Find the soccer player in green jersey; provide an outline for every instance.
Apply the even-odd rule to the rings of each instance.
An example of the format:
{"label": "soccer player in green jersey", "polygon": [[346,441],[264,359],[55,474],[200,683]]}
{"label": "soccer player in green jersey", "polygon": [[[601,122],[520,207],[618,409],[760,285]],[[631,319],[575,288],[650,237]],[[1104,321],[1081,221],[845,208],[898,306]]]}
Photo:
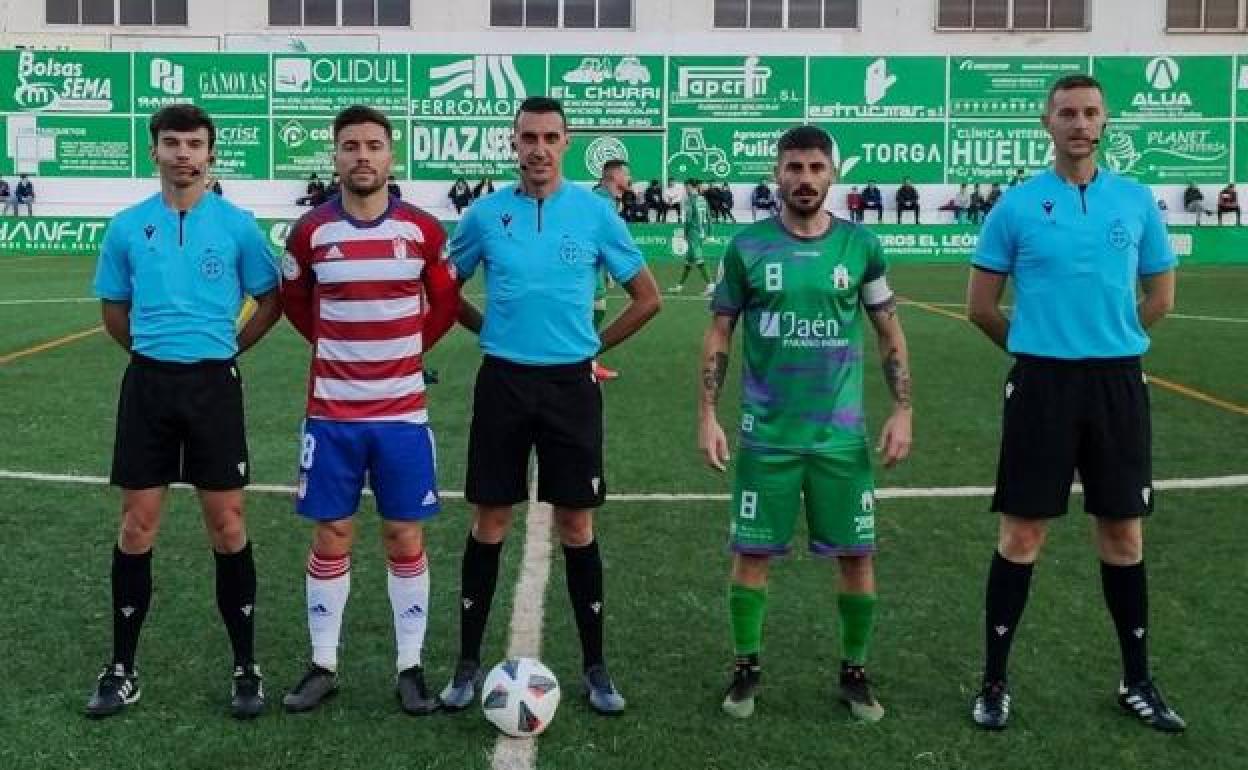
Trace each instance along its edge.
{"label": "soccer player in green jersey", "polygon": [[686,210],[684,228],[684,233],[687,249],[685,256],[685,263],[679,283],[668,290],[672,293],[680,293],[693,268],[696,267],[706,283],[704,294],[710,296],[714,288],[714,284],[706,268],[703,253],[703,245],[709,234],[710,220],[710,209],[699,180],[688,180],[686,184]]}
{"label": "soccer player in green jersey", "polygon": [[[624,192],[631,188],[631,177],[629,165],[624,160],[616,158],[606,161],[603,165],[599,181],[592,189],[599,196],[611,201],[617,212],[621,211],[621,200]],[[604,267],[597,271],[593,307],[593,320],[595,329],[600,328],[607,311],[608,276]],[[593,363],[594,376],[601,382],[618,378],[619,372],[602,365],[596,358]]]}
{"label": "soccer player in green jersey", "polygon": [[894,402],[891,416],[884,423],[877,448],[887,468],[908,456],[911,443],[911,389],[907,347],[878,239],[862,226],[831,216],[822,206],[835,177],[830,136],[815,126],[799,126],[780,137],[775,172],[784,205],[780,216],[750,225],[729,243],[711,305],[713,317],[703,343],[699,441],[707,464],[723,472],[729,460],[729,443],[716,415],[734,328],[744,318],[741,444],[732,499],[732,570],[729,604],[735,659],[733,679],[723,702],[724,712],[742,718],[752,715],[760,676],[760,652],[770,558],[787,552],[803,500],[813,554],[837,557],[840,577],[838,603],[841,644],[840,697],[857,720],[878,721],[885,711],[871,693],[865,666],[876,607],[874,572],[874,487],[863,408],[863,319],[868,317],[877,336],[884,374]]}

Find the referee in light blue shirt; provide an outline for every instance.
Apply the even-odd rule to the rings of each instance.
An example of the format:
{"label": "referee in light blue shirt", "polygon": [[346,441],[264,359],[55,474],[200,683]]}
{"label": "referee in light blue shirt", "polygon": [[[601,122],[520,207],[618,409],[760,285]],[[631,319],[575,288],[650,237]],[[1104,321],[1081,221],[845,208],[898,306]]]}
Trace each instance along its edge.
{"label": "referee in light blue shirt", "polygon": [[[502,542],[510,526],[513,506],[528,499],[526,472],[534,448],[538,459],[537,497],[553,506],[567,569],[567,583],[582,647],[586,687],[591,708],[603,714],[619,714],[626,705],[607,672],[603,652],[603,570],[592,526],[593,509],[604,503],[606,488],[602,454],[602,396],[592,370],[592,358],[638,331],[661,308],[657,285],[614,207],[594,193],[562,178],[561,163],[569,142],[565,116],[558,100],[540,97],[525,100],[515,118],[513,145],[519,160],[520,182],[476,201],[456,228],[448,250],[462,283],[479,271],[484,273],[486,302],[483,315],[466,302],[461,307],[460,322],[479,335],[485,357],[476,381],[465,496],[476,508],[463,559],[461,590],[461,649],[454,676],[440,697],[447,710],[461,710],[472,703],[479,685],[482,640],[496,583]],[[597,271],[604,267],[627,292],[631,303],[598,337],[592,319]]]}
{"label": "referee in light blue shirt", "polygon": [[[1043,122],[1055,146],[1055,167],[1014,188],[991,212],[980,235],[968,291],[969,317],[992,341],[1016,357],[1004,387],[1003,431],[993,509],[1000,514],[999,539],[987,580],[983,685],[972,707],[973,722],[986,729],[1004,729],[1011,709],[1006,674],[1009,649],[1028,596],[1033,567],[1045,539],[1049,520],[1065,513],[1075,471],[1083,484],[1085,511],[1095,517],[1103,592],[1119,638],[1123,668],[1117,699],[1124,710],[1149,726],[1165,732],[1182,732],[1186,724],[1166,702],[1151,677],[1147,657],[1147,592],[1143,553],[1142,520],[1153,508],[1149,398],[1140,360],[1150,344],[1145,330],[1169,312],[1174,302],[1176,260],[1148,188],[1097,167],[1096,152],[1107,121],[1102,87],[1088,75],[1071,75],[1058,80],[1049,92]],[[1015,310],[1007,320],[999,304],[1007,280],[1013,283]]]}
{"label": "referee in light blue shirt", "polygon": [[[214,159],[215,128],[209,115],[191,104],[164,108],[150,118],[151,154],[160,175],[161,192],[115,216],[106,231],[94,283],[107,332],[132,356],[121,385],[111,481],[123,490],[122,526],[112,561],[113,655],[100,674],[86,710],[90,717],[107,717],[138,701],[140,690],[135,659],[139,635],[150,601],[152,548],[160,522],[162,501],[169,484],[183,481],[197,488],[216,561],[216,597],[234,652],[230,710],[237,719],[255,717],[264,706],[262,685],[254,654],[255,569],[243,522],[242,501],[249,470],[244,427],[242,387],[235,356],[258,341],[278,319],[277,271],[254,217],[205,190],[205,175]],[[246,295],[256,299],[257,310],[239,332],[235,321]]]}

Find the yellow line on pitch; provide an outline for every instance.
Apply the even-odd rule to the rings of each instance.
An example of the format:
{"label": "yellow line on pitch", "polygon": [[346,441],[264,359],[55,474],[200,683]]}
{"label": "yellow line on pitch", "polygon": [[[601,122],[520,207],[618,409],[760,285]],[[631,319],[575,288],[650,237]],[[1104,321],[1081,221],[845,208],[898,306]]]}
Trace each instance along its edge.
{"label": "yellow line on pitch", "polygon": [[98,325],[92,328],[70,334],[15,352],[0,356],[0,365],[8,364],[16,360],[67,344],[99,332],[103,330],[103,325]]}
{"label": "yellow line on pitch", "polygon": [[[1248,416],[1248,407],[1227,401],[1182,384],[1162,378],[1153,374],[1148,374],[1149,381],[1171,391],[1195,400],[1241,415]],[[898,301],[903,304],[913,305],[930,312],[960,321],[967,320],[964,316],[931,304],[908,299],[901,297]]]}
{"label": "yellow line on pitch", "polygon": [[1182,384],[1164,379],[1153,374],[1147,374],[1149,382],[1188,397],[1240,415],[1248,416],[1248,407],[1224,400]]}
{"label": "yellow line on pitch", "polygon": [[956,313],[941,307],[927,303],[905,298],[899,296],[898,301],[903,304],[916,306],[930,312],[951,318],[955,320],[966,321],[967,319],[965,315]]}

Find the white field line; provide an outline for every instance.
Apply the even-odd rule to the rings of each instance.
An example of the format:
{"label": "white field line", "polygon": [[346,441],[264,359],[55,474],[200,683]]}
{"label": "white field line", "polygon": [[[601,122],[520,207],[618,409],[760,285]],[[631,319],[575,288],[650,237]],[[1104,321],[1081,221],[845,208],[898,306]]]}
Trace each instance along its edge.
{"label": "white field line", "polygon": [[[510,619],[507,657],[527,657],[540,660],[545,592],[550,577],[553,548],[552,541],[553,511],[550,505],[537,502],[535,483],[531,489],[526,521],[526,531],[520,576],[515,589],[512,614]],[[500,733],[496,741],[492,762],[493,770],[530,770],[535,766],[537,753],[537,738],[513,738]]]}
{"label": "white field line", "polygon": [[0,300],[0,306],[16,306],[48,304],[98,303],[100,299],[89,297],[72,297],[70,298],[21,299]]}
{"label": "white field line", "polygon": [[[887,499],[943,498],[975,498],[992,496],[992,486],[952,486],[948,487],[884,487],[876,490],[876,497]],[[1168,479],[1155,481],[1153,487],[1158,490],[1231,488],[1248,486],[1248,473],[1224,476]],[[607,495],[608,502],[626,503],[649,502],[708,502],[729,500],[731,495],[720,493],[620,493]],[[58,474],[0,469],[0,480],[37,481],[41,482],[103,486],[108,484],[107,477]],[[294,486],[256,483],[246,487],[249,492],[294,495]],[[443,498],[462,499],[463,491],[445,490],[439,493]],[[1082,493],[1082,487],[1075,483],[1073,491]],[[176,483],[174,487],[186,487]],[[367,488],[364,494],[372,494]],[[529,515],[535,515],[531,509]],[[528,550],[526,538],[526,555]]]}
{"label": "white field line", "polygon": [[[1194,314],[1168,313],[1164,319],[1192,320],[1196,321],[1241,324],[1248,324],[1248,318],[1215,316]],[[945,308],[964,308],[966,303],[954,302],[922,302],[928,305]],[[906,298],[911,302],[921,302],[912,298]],[[1004,305],[1002,309],[1010,309],[1010,305]],[[673,299],[680,299],[678,296]]]}

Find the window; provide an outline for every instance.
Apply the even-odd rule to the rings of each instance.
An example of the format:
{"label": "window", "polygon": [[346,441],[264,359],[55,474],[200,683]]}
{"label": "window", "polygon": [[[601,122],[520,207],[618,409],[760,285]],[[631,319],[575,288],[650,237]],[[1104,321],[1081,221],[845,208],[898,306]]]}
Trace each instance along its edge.
{"label": "window", "polygon": [[591,29],[620,28],[627,29],[633,26],[633,0],[490,0],[490,25],[496,27],[569,28],[582,28]]}
{"label": "window", "polygon": [[714,0],[713,24],[715,28],[732,29],[815,29],[858,28],[858,0]]}
{"label": "window", "polygon": [[1086,0],[938,0],[936,25],[939,30],[1081,30],[1086,28]]}
{"label": "window", "polygon": [[367,27],[382,26],[411,26],[411,0],[269,0],[269,25],[274,26],[363,26]]}
{"label": "window", "polygon": [[1197,31],[1214,32],[1243,31],[1248,28],[1248,3],[1244,0],[1167,0],[1166,28],[1172,31]]}
{"label": "window", "polygon": [[48,0],[45,4],[46,20],[48,24],[132,25],[137,26],[166,25],[186,25],[188,21],[187,0]]}

